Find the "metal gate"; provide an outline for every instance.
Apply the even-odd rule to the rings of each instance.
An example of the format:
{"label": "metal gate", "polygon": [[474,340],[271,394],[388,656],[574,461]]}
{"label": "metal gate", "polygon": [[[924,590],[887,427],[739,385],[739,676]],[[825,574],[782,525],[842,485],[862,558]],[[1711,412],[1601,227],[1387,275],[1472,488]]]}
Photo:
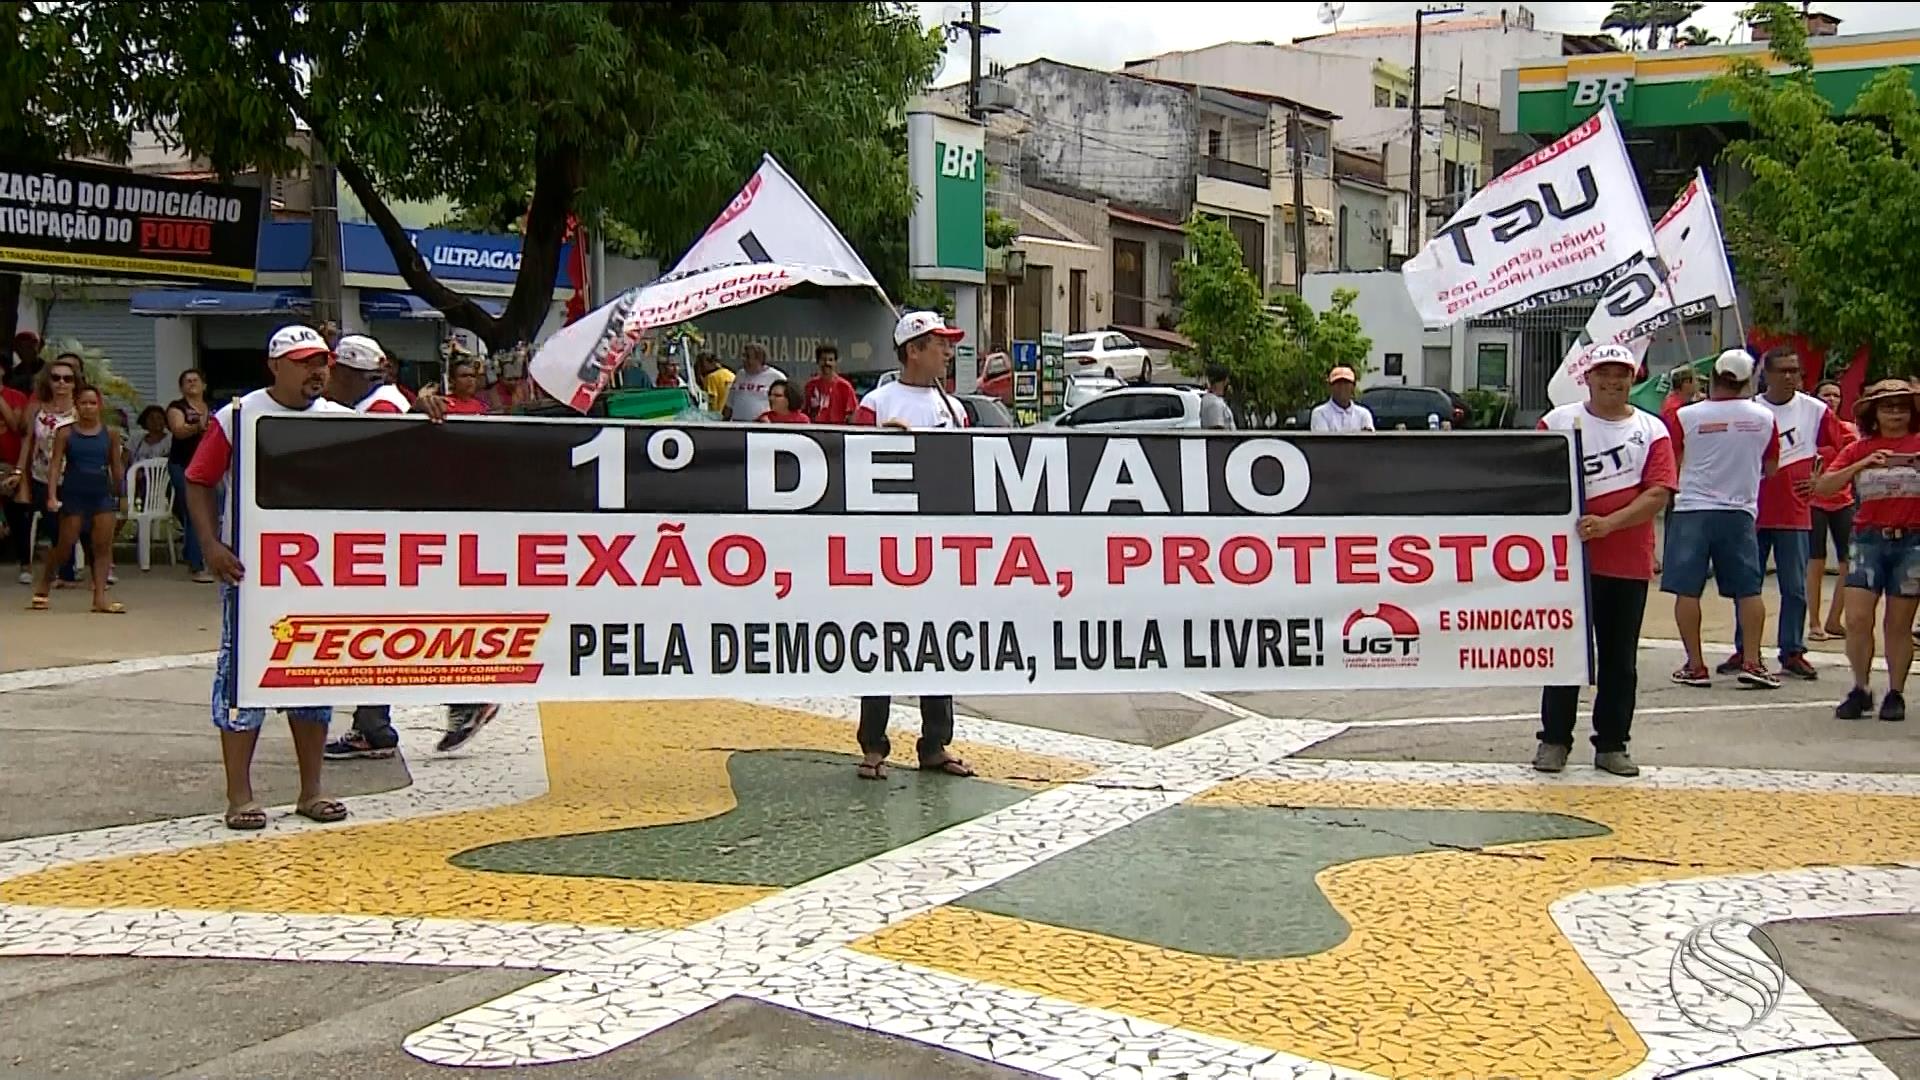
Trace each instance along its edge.
{"label": "metal gate", "polygon": [[1547,396],[1547,384],[1583,330],[1595,305],[1584,302],[1536,309],[1519,315],[1495,319],[1473,320],[1471,326],[1509,331],[1517,343],[1518,354],[1514,369],[1514,399],[1516,408],[1522,412],[1543,411],[1551,406]]}
{"label": "metal gate", "polygon": [[103,353],[113,372],[130,383],[139,394],[141,404],[165,400],[158,397],[152,319],[132,314],[128,299],[90,301],[55,298],[47,303],[43,326],[50,353],[70,341],[77,341],[85,350]]}

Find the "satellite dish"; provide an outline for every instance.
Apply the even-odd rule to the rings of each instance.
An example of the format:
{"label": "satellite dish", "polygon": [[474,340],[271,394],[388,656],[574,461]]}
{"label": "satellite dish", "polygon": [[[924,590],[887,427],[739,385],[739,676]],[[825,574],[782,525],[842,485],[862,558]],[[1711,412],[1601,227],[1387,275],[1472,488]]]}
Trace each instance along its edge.
{"label": "satellite dish", "polygon": [[1324,2],[1319,5],[1318,12],[1318,18],[1321,23],[1336,26],[1346,7],[1346,3],[1336,2]]}

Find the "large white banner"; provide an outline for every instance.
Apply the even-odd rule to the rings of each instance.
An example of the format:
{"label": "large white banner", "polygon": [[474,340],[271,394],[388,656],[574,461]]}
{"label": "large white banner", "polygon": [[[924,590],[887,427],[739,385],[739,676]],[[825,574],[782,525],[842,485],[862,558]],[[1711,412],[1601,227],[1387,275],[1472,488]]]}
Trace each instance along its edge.
{"label": "large white banner", "polygon": [[1580,340],[1573,346],[1550,381],[1547,394],[1556,406],[1586,399],[1585,373],[1592,347],[1601,344],[1622,344],[1643,359],[1656,334],[1667,327],[1681,325],[1686,319],[1735,304],[1735,286],[1709,184],[1703,172],[1698,171],[1657,224],[1653,233],[1666,280],[1660,281],[1661,266],[1648,259],[1617,279],[1600,298]]}
{"label": "large white banner", "polygon": [[1424,322],[1430,325],[1511,314],[1601,292],[1616,277],[1656,251],[1651,224],[1611,106],[1523,160],[1475,194],[1403,268],[1404,283]]}
{"label": "large white banner", "polygon": [[544,342],[528,368],[534,380],[546,393],[584,413],[647,330],[696,319],[706,313],[756,301],[801,284],[871,289],[884,301],[876,280],[844,236],[770,154],[753,177],[668,274],[651,283],[625,293],[560,330]]}
{"label": "large white banner", "polygon": [[[1587,681],[1588,663],[1576,464],[1567,433],[1267,437],[808,430],[505,418],[426,422],[369,418],[247,417],[241,450],[239,552],[246,565],[234,662],[241,704],[270,705],[828,694],[1051,693],[1572,684]],[[486,484],[447,484],[451,475],[486,475]]]}

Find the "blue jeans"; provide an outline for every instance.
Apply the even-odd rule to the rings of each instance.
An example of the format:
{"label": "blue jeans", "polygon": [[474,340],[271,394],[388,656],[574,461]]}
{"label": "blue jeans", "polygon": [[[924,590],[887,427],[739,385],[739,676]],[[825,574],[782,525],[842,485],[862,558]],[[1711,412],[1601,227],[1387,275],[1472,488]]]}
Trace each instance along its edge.
{"label": "blue jeans", "polygon": [[1713,509],[1669,512],[1661,584],[1662,591],[1683,597],[1700,598],[1711,570],[1721,596],[1735,600],[1762,593],[1764,574],[1758,551],[1754,517],[1744,511]]}
{"label": "blue jeans", "polygon": [[1863,589],[1882,595],[1909,598],[1920,596],[1920,534],[1910,530],[1889,530],[1869,526],[1856,528],[1853,536],[1854,554],[1846,584],[1849,588]]}
{"label": "blue jeans", "polygon": [[[185,559],[190,569],[197,573],[204,570],[205,563],[198,536],[191,519],[186,498],[186,465],[177,463],[169,463],[168,470],[170,478],[173,510],[183,529],[183,547]],[[215,526],[217,531],[221,501],[216,490],[216,519]]]}
{"label": "blue jeans", "polygon": [[[1783,661],[1792,656],[1805,652],[1807,562],[1810,556],[1811,534],[1809,530],[1757,529],[1759,564],[1764,571],[1770,551],[1774,561],[1781,600],[1778,615],[1778,636],[1779,658]],[[1743,635],[1736,628],[1735,651],[1744,654]]]}
{"label": "blue jeans", "polygon": [[[219,587],[221,611],[221,634],[211,692],[211,716],[213,724],[223,732],[240,733],[258,731],[264,722],[267,710],[261,707],[241,708],[236,706],[236,688],[229,684],[229,674],[238,631],[238,587],[223,582]],[[331,721],[331,706],[307,706],[282,709],[292,722],[317,723],[324,728]]]}

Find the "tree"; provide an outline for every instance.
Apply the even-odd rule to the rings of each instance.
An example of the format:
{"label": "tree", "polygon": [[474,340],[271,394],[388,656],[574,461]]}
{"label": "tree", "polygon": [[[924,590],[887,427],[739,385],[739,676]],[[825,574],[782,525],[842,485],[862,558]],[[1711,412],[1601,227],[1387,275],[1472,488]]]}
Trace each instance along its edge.
{"label": "tree", "polygon": [[[532,338],[547,313],[568,218],[592,221],[600,213],[633,230],[646,250],[669,261],[727,204],[764,151],[773,151],[857,245],[904,222],[913,196],[894,134],[908,98],[926,85],[944,48],[906,5],[887,3],[336,3],[259,4],[222,0],[185,4],[148,0],[113,4],[28,3],[32,21],[63,46],[41,73],[52,87],[101,69],[121,85],[120,124],[153,130],[227,174],[255,167],[284,171],[302,167],[296,134],[303,127],[324,148],[392,251],[408,287],[495,349]],[[414,249],[386,201],[443,196],[494,221],[519,207],[522,264],[505,312],[496,318],[437,279]],[[106,96],[60,104],[98,123]]]}
{"label": "tree", "polygon": [[1636,35],[1651,26],[1652,4],[1647,2],[1616,2],[1600,25],[1601,30],[1623,33],[1628,49],[1635,48],[1637,41]]}
{"label": "tree", "polygon": [[1725,96],[1749,124],[1749,135],[1728,145],[1726,154],[1750,173],[1752,183],[1726,206],[1726,232],[1740,274],[1760,313],[1791,310],[1790,325],[1764,328],[1799,331],[1821,347],[1847,356],[1868,347],[1877,373],[1908,375],[1920,369],[1920,256],[1898,223],[1920,220],[1920,103],[1906,69],[1892,68],[1873,78],[1841,116],[1815,88],[1804,23],[1793,5],[1763,2],[1743,14],[1754,27],[1766,29],[1773,58],[1791,69],[1775,78],[1755,58],[1737,57],[1706,92]]}
{"label": "tree", "polygon": [[1716,35],[1699,27],[1693,26],[1686,26],[1671,43],[1676,47],[1697,47],[1721,44],[1721,39]]}
{"label": "tree", "polygon": [[1191,254],[1175,266],[1181,301],[1180,333],[1194,341],[1195,349],[1176,358],[1184,372],[1197,376],[1216,364],[1229,375],[1229,398],[1237,411],[1263,421],[1309,406],[1324,396],[1326,375],[1334,367],[1351,366],[1361,373],[1371,345],[1351,307],[1359,294],[1347,288],[1334,291],[1332,308],[1318,314],[1299,296],[1286,292],[1275,299],[1277,314],[1264,302],[1257,282],[1245,265],[1240,245],[1223,221],[1198,213],[1186,226]]}
{"label": "tree", "polygon": [[1703,8],[1705,4],[1694,2],[1674,2],[1670,0],[1658,0],[1648,5],[1649,48],[1659,49],[1661,30],[1667,31],[1669,48],[1679,44],[1679,28]]}

